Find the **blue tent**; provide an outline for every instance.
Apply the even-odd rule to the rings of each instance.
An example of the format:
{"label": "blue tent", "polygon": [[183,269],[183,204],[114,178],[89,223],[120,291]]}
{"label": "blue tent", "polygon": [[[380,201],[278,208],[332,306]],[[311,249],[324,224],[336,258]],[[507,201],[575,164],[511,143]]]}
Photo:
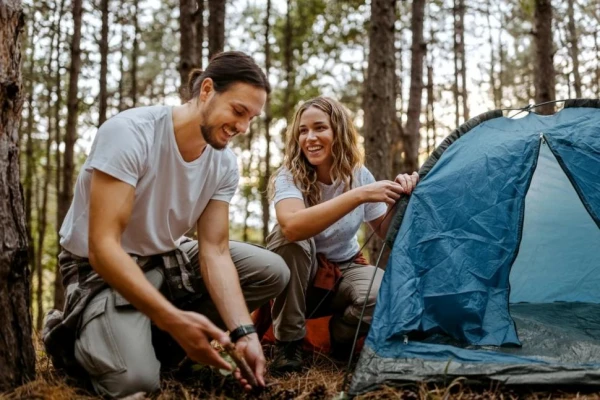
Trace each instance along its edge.
{"label": "blue tent", "polygon": [[371,390],[380,385],[416,381],[450,381],[457,376],[476,381],[496,380],[511,384],[600,384],[600,100],[569,100],[561,111],[551,116],[543,116],[532,113],[521,119],[505,118],[500,111],[492,111],[468,121],[444,140],[419,171],[421,180],[410,199],[399,204],[388,238],[391,251],[370,330],[353,377],[350,393],[356,394]]}

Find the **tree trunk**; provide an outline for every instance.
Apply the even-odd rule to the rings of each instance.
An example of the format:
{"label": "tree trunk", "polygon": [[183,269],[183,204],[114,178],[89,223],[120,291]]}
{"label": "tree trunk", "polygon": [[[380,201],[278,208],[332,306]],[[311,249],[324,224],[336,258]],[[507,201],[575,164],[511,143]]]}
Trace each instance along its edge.
{"label": "tree trunk", "polygon": [[40,332],[42,328],[44,312],[43,311],[43,303],[42,299],[43,293],[43,268],[42,259],[47,223],[47,215],[48,193],[51,169],[50,161],[51,153],[52,137],[50,134],[47,139],[45,152],[46,166],[44,173],[43,189],[42,194],[42,204],[38,211],[37,238],[36,255],[35,259],[36,261],[37,291],[37,310],[36,329]]}
{"label": "tree trunk", "polygon": [[[62,180],[62,190],[60,194],[59,204],[60,214],[57,226],[61,225],[71,203],[73,192],[72,193],[74,170],[74,147],[77,137],[77,127],[79,102],[78,93],[78,83],[81,66],[81,53],[80,46],[81,38],[82,16],[83,11],[82,4],[82,0],[73,0],[73,13],[74,29],[71,44],[71,64],[69,70],[69,85],[67,103],[67,119],[65,141],[65,147]],[[61,279],[57,279],[55,285],[54,308],[58,309],[62,309],[64,304],[64,296]]]}
{"label": "tree trunk", "polygon": [[501,108],[501,100],[498,95],[497,83],[496,76],[496,69],[495,47],[493,37],[493,30],[491,22],[492,6],[490,0],[488,0],[487,3],[486,16],[487,26],[489,34],[488,41],[490,48],[490,89],[493,99],[494,103],[494,107],[497,109]]}
{"label": "tree trunk", "polygon": [[461,92],[464,122],[471,118],[468,104],[468,97],[466,75],[466,63],[465,40],[465,25],[464,23],[466,10],[464,0],[458,0],[458,50],[460,61],[461,87]]}
{"label": "tree trunk", "polygon": [[102,22],[101,33],[101,39],[99,45],[101,61],[100,59],[99,96],[99,110],[98,127],[100,127],[105,121],[107,117],[107,103],[108,99],[107,88],[108,61],[109,45],[108,32],[109,0],[101,0],[101,18]]}
{"label": "tree trunk", "polygon": [[[369,33],[369,51],[367,75],[364,88],[364,128],[366,165],[373,174],[376,180],[391,179],[391,149],[394,137],[398,135],[398,123],[396,119],[394,92],[395,56],[394,38],[395,8],[396,1],[392,0],[371,0],[371,17]],[[372,239],[369,250],[372,263],[382,246],[382,241]]]}
{"label": "tree trunk", "polygon": [[[534,86],[535,88],[535,100],[538,104],[555,100],[555,71],[553,61],[553,57],[554,53],[552,35],[552,9],[551,0],[535,0],[534,25],[534,42],[536,54],[535,61]],[[537,108],[538,113],[544,115],[550,115],[554,113],[555,108],[554,104],[548,104]]]}
{"label": "tree trunk", "polygon": [[[505,79],[504,71],[505,61],[505,54],[504,45],[502,40],[502,36],[503,32],[501,28],[498,35],[498,58],[499,56],[498,68],[499,68],[497,76],[498,76],[498,97],[500,102],[499,106],[502,107]],[[502,26],[505,18],[502,18]]]}
{"label": "tree trunk", "polygon": [[[295,81],[293,67],[293,33],[291,9],[292,9],[292,0],[287,0],[286,17],[284,35],[284,64],[286,87],[285,87],[283,103],[283,114],[286,120],[286,129],[290,124],[293,112],[292,99],[292,94],[295,85],[294,82]],[[285,128],[282,134],[282,140],[285,144]]]}
{"label": "tree trunk", "polygon": [[[43,246],[47,223],[47,204],[48,188],[50,180],[51,168],[51,146],[53,139],[53,130],[59,130],[61,125],[54,120],[60,117],[53,109],[53,101],[52,96],[55,91],[56,81],[50,78],[47,88],[46,96],[47,114],[47,136],[44,156],[46,165],[44,172],[44,179],[42,195],[42,204],[40,205],[38,200],[37,215],[37,244],[35,247],[35,255],[33,258],[35,267],[32,271],[36,276],[37,287],[36,292],[37,308],[36,323],[35,325],[37,330],[41,330],[44,316],[43,309],[42,295],[43,291],[43,271],[42,256],[44,248]],[[57,72],[53,70],[53,65],[56,56],[56,64],[58,69],[58,59],[60,52],[60,43],[61,39],[60,30],[60,25],[62,14],[62,2],[56,13],[52,15],[52,21],[50,29],[51,33],[49,54],[46,67],[46,75],[53,78]],[[35,190],[39,199],[40,191]]]}
{"label": "tree trunk", "polygon": [[596,79],[595,89],[596,97],[600,99],[600,41],[598,38],[598,31],[597,29],[594,33],[594,44],[596,55],[596,67],[595,71]]}
{"label": "tree trunk", "polygon": [[411,28],[412,32],[411,80],[408,109],[407,110],[407,123],[404,132],[404,141],[405,157],[402,172],[406,172],[410,173],[418,170],[419,166],[420,124],[420,118],[422,107],[423,71],[423,60],[426,48],[423,36],[423,28],[425,0],[413,0],[412,7],[412,15]]}
{"label": "tree trunk", "polygon": [[[433,24],[430,24],[430,35],[429,42],[432,49],[426,49],[428,54],[424,55],[427,59],[426,63],[427,65],[427,102],[426,109],[427,131],[427,155],[428,157],[435,148],[436,140],[435,103],[435,98],[433,72],[433,56],[432,51],[433,45],[436,41],[435,32]],[[428,3],[428,17],[431,18],[432,14],[431,12],[430,3]]]}
{"label": "tree trunk", "polygon": [[209,61],[215,55],[223,51],[225,39],[224,30],[225,22],[226,0],[208,0],[209,12],[208,37],[208,41],[209,55],[208,53]]}
{"label": "tree trunk", "polygon": [[454,80],[452,89],[454,102],[455,114],[455,125],[457,128],[460,124],[460,101],[459,78],[460,74],[459,63],[459,54],[458,31],[458,10],[457,1],[459,0],[454,0],[453,7],[453,21],[454,25],[453,36],[453,50],[454,72]]}
{"label": "tree trunk", "polygon": [[579,71],[579,50],[578,39],[575,21],[574,12],[574,0],[568,0],[568,32],[569,48],[570,56],[572,60],[573,70],[574,86],[575,91],[577,99],[582,97],[581,86],[581,77]]}
{"label": "tree trunk", "polygon": [[[270,126],[272,118],[270,95],[268,95],[265,106],[265,136],[266,146],[264,162],[264,173],[261,181],[262,185],[260,192],[261,196],[262,216],[262,221],[263,225],[262,229],[263,237],[263,244],[266,245],[266,239],[269,233],[270,207],[267,190],[269,181],[271,175],[270,166],[270,149],[271,143]],[[270,38],[270,26],[271,0],[267,0],[265,23],[265,72],[267,79],[269,78],[271,63],[271,53],[269,40]]]}
{"label": "tree trunk", "polygon": [[[394,92],[395,103],[399,106],[396,109],[396,119],[398,122],[398,133],[397,137],[393,138],[393,142],[391,152],[391,167],[393,172],[401,171],[403,169],[404,161],[404,134],[401,122],[403,118],[404,97],[403,94],[403,78],[404,74],[402,57],[404,52],[403,43],[404,45],[403,38],[402,28],[394,32],[395,36],[395,41],[398,45],[395,54]],[[399,11],[402,13],[403,9]]]}
{"label": "tree trunk", "polygon": [[[63,41],[62,37],[61,22],[64,12],[65,0],[61,0],[59,8],[59,18],[57,26],[58,44],[55,56],[55,64],[56,68],[54,77],[55,81],[56,101],[54,105],[55,140],[56,144],[55,159],[56,168],[55,173],[56,213],[56,230],[57,238],[59,238],[59,234],[61,219],[61,210],[59,206],[60,202],[61,184],[61,157],[60,146],[62,142],[61,114],[62,102],[62,74],[60,62],[60,55],[62,52],[62,48],[61,44]],[[64,303],[60,271],[57,265],[55,269],[54,286],[54,303],[59,305]],[[60,245],[57,240],[56,252],[58,257],[60,250]]]}
{"label": "tree trunk", "polygon": [[204,37],[204,11],[205,7],[204,0],[196,0],[197,5],[197,9],[195,13],[195,32],[196,36],[195,41],[195,56],[194,65],[198,68],[203,69],[203,53],[204,45],[203,47]]}
{"label": "tree trunk", "polygon": [[0,337],[2,341],[0,348],[0,392],[6,391],[35,378],[35,354],[31,338],[32,332],[29,308],[30,290],[28,263],[28,248],[24,206],[19,177],[18,140],[23,101],[21,70],[21,35],[24,24],[24,17],[20,0],[4,0],[0,5],[0,36],[3,40],[0,50],[0,219],[2,226],[3,237],[0,254]]}
{"label": "tree trunk", "polygon": [[433,69],[432,63],[428,63],[427,68],[427,104],[426,108],[427,122],[427,155],[429,156],[435,147],[436,131],[434,108],[435,99],[434,94]]}
{"label": "tree trunk", "polygon": [[180,97],[183,102],[187,102],[189,95],[187,88],[187,83],[190,72],[195,66],[194,64],[196,57],[195,53],[196,49],[195,16],[196,0],[179,0],[180,8],[179,22],[180,26],[180,59],[178,69],[179,69],[181,85],[180,88]]}
{"label": "tree trunk", "polygon": [[124,25],[127,18],[126,17],[127,10],[125,6],[125,0],[121,0],[120,2],[119,21],[121,38],[120,43],[119,71],[118,90],[118,112],[124,111],[125,107],[124,96],[125,90],[124,86],[125,74],[124,57],[125,59],[125,43],[128,39],[126,36],[126,32],[124,28]]}
{"label": "tree trunk", "polygon": [[139,9],[138,6],[139,0],[134,0],[134,13],[133,17],[134,25],[134,32],[133,45],[131,59],[131,86],[130,95],[132,103],[132,107],[137,107],[137,74],[139,46],[138,35],[139,37],[139,17],[138,13]]}
{"label": "tree trunk", "polygon": [[[249,155],[247,163],[243,163],[242,170],[243,176],[249,177],[250,175],[253,161],[253,157],[255,152],[252,151],[252,145],[254,134],[254,126],[255,125],[251,124],[249,130],[248,135],[246,135],[247,145],[247,150],[249,151]],[[243,191],[244,196],[245,200],[244,212],[243,233],[242,242],[248,242],[248,220],[250,216],[250,204],[252,196],[251,187],[249,191],[246,186]]]}

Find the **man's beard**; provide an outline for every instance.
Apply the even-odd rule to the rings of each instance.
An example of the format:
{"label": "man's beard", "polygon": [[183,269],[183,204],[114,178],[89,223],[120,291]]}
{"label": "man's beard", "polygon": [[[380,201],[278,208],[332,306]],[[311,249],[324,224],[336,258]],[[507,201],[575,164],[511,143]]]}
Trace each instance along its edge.
{"label": "man's beard", "polygon": [[227,144],[223,144],[218,141],[216,137],[218,133],[216,131],[216,127],[209,125],[201,125],[200,127],[202,135],[207,144],[208,144],[212,147],[217,150],[222,150],[227,147]]}
{"label": "man's beard", "polygon": [[225,144],[220,143],[217,139],[218,132],[216,127],[205,122],[208,121],[213,108],[212,99],[211,99],[202,115],[202,119],[204,124],[200,125],[201,133],[206,143],[212,147],[217,150],[222,150],[227,147],[227,143]]}

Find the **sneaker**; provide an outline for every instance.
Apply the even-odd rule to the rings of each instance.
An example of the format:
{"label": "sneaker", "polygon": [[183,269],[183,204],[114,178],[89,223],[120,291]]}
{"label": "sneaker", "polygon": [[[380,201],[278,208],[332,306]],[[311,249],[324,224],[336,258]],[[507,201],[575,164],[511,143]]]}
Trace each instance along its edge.
{"label": "sneaker", "polygon": [[272,375],[279,376],[291,372],[296,372],[301,370],[303,365],[303,358],[302,349],[303,339],[287,342],[277,340],[275,346],[275,356],[269,368]]}

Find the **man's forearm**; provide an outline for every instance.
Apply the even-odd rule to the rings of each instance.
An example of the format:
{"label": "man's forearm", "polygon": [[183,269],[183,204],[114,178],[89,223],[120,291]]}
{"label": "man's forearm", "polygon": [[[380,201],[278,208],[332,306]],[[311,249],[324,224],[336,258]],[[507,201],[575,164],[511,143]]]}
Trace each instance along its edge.
{"label": "man's forearm", "polygon": [[251,324],[252,323],[241,288],[238,274],[229,253],[229,248],[226,253],[219,254],[217,251],[207,251],[205,255],[201,255],[200,260],[201,273],[206,286],[211,297],[222,319],[226,326],[230,331],[241,325]]}
{"label": "man's forearm", "polygon": [[108,240],[104,243],[90,244],[90,263],[96,272],[112,287],[116,290],[135,307],[150,318],[162,329],[166,319],[176,309],[146,278],[141,269],[119,244]]}

